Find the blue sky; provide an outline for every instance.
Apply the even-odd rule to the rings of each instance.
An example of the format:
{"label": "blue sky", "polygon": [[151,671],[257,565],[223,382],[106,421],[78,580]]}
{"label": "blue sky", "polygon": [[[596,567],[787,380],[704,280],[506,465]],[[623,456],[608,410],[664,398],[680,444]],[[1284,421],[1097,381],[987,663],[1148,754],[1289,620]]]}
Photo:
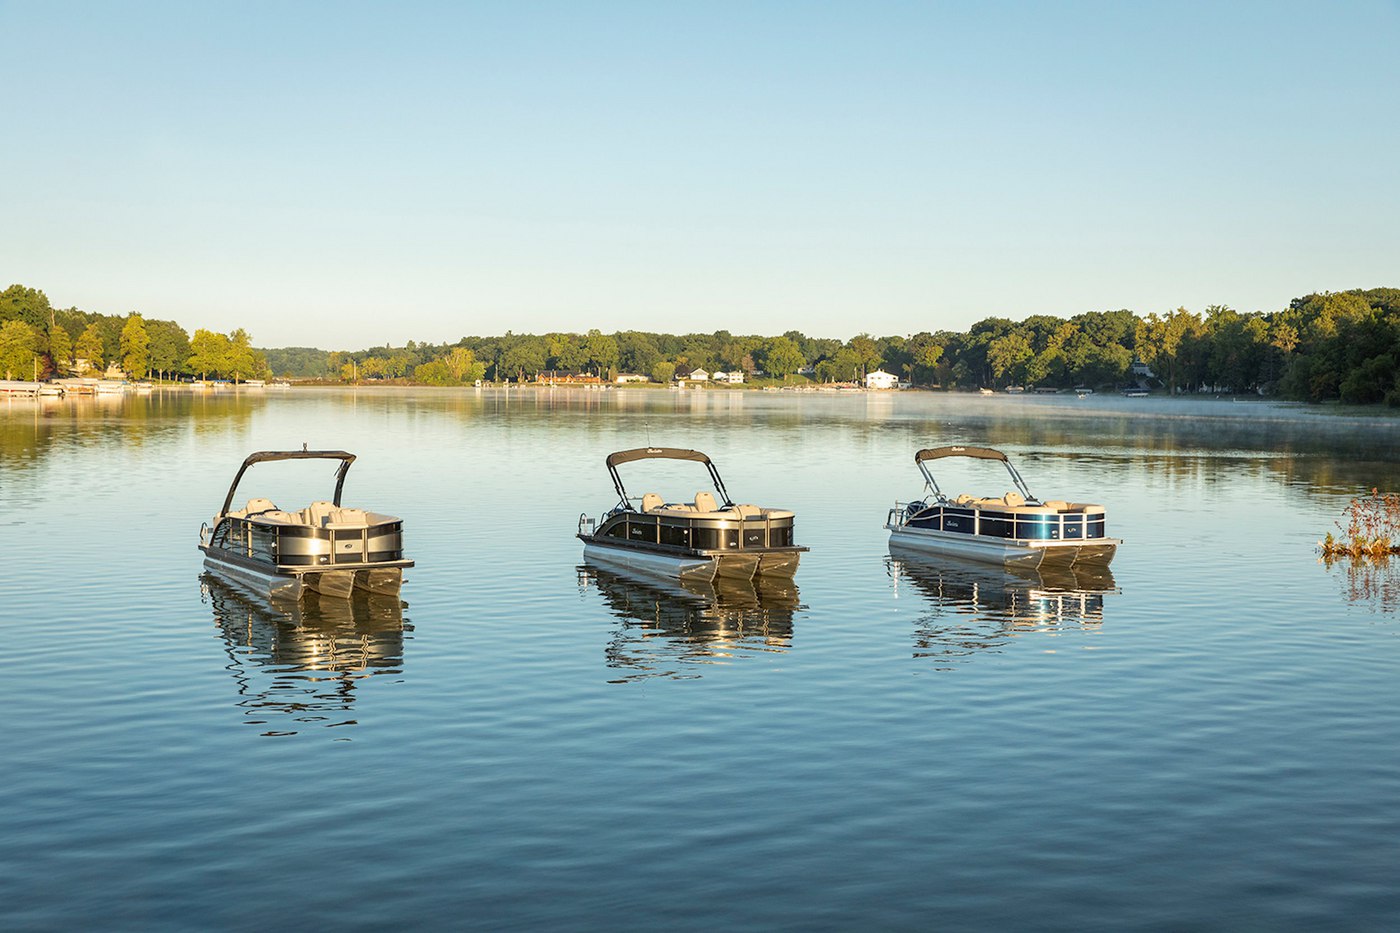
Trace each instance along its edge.
{"label": "blue sky", "polygon": [[10,135],[0,152],[0,279],[42,288],[58,306],[177,319],[187,327],[248,328],[259,345],[362,346],[505,332],[628,328],[852,336],[964,327],[980,318],[1128,307],[1141,313],[1219,303],[1270,311],[1307,292],[1400,283],[1400,78],[1400,3],[855,3],[74,4],[0,1],[0,115]]}

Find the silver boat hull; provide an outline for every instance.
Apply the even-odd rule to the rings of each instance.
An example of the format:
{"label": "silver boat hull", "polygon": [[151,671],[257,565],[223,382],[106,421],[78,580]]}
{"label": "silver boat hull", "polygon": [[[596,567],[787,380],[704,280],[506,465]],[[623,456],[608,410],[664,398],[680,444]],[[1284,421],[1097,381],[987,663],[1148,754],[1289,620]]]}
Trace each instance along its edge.
{"label": "silver boat hull", "polygon": [[952,555],[998,565],[1048,569],[1088,563],[1108,564],[1114,558],[1120,539],[1096,538],[1089,542],[1056,540],[1038,541],[993,538],[963,533],[893,526],[886,526],[891,531],[890,542],[932,553]]}
{"label": "silver boat hull", "polygon": [[[719,575],[720,563],[719,558],[679,557],[632,549],[603,546],[585,542],[584,555],[586,559],[635,572],[672,580],[711,582]],[[754,568],[750,566],[748,578],[752,578]]]}
{"label": "silver boat hull", "polygon": [[305,592],[314,592],[324,597],[349,599],[356,590],[373,594],[394,594],[400,591],[402,583],[402,569],[397,567],[283,572],[270,567],[266,569],[221,559],[216,553],[206,553],[204,565],[207,570],[239,584],[257,594],[271,598],[297,599]]}

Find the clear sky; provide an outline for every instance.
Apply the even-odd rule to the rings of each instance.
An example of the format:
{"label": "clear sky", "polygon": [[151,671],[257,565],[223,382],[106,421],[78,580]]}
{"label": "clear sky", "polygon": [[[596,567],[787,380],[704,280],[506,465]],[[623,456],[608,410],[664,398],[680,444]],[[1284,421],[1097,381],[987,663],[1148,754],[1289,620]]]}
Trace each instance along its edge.
{"label": "clear sky", "polygon": [[1400,2],[1327,3],[724,3],[68,3],[0,1],[0,114],[8,136],[0,150],[0,280],[44,289],[57,306],[176,319],[190,329],[248,327],[257,344],[356,348],[490,333],[598,328],[849,336],[965,327],[979,318],[1127,307],[1141,313],[1224,302],[1241,310],[1274,310],[1308,292],[1400,284]]}

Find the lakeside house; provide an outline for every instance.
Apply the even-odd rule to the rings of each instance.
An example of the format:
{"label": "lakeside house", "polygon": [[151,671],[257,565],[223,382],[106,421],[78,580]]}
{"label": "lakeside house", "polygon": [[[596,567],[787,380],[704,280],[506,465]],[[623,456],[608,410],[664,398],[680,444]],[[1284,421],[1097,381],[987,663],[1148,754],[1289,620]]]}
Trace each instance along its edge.
{"label": "lakeside house", "polygon": [[673,377],[677,381],[710,381],[710,374],[702,368],[697,368],[688,371],[678,370]]}
{"label": "lakeside house", "polygon": [[713,382],[732,384],[741,384],[745,381],[743,371],[737,371],[725,372],[721,371],[711,375],[710,380]]}
{"label": "lakeside house", "polygon": [[616,384],[641,383],[645,383],[649,381],[649,377],[644,375],[632,373],[618,373],[614,380]]}
{"label": "lakeside house", "polygon": [[865,387],[869,389],[884,390],[894,389],[899,384],[899,376],[881,370],[877,370],[866,374],[865,379]]}

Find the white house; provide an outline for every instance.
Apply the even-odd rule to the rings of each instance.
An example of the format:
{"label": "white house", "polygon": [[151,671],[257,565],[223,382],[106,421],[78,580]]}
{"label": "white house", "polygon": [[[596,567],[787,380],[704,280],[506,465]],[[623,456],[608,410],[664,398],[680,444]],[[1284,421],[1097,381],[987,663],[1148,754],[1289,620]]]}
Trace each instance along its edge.
{"label": "white house", "polygon": [[678,371],[675,375],[675,379],[689,381],[709,381],[710,377],[709,373],[701,368],[697,368],[688,372],[684,372]]}
{"label": "white house", "polygon": [[615,384],[640,383],[644,383],[649,381],[649,377],[640,374],[626,373],[618,373],[615,378]]}
{"label": "white house", "polygon": [[882,390],[895,388],[899,381],[898,376],[889,373],[882,370],[877,370],[867,374],[865,378],[865,384],[868,389],[880,389]]}
{"label": "white house", "polygon": [[1149,366],[1138,358],[1134,357],[1130,367],[1131,374],[1136,377],[1155,378],[1155,374]]}
{"label": "white house", "polygon": [[710,381],[732,384],[742,384],[744,381],[744,373],[741,371],[734,371],[728,372],[720,371],[710,375]]}

